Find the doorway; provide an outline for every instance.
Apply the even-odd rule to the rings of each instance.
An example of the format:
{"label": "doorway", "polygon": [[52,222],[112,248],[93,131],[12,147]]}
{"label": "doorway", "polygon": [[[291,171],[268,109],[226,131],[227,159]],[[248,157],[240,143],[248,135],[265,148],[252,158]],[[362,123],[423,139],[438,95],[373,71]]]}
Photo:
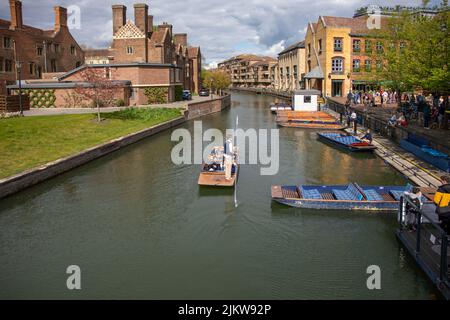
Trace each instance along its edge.
{"label": "doorway", "polygon": [[332,96],[335,97],[342,97],[342,87],[343,81],[341,80],[332,80]]}

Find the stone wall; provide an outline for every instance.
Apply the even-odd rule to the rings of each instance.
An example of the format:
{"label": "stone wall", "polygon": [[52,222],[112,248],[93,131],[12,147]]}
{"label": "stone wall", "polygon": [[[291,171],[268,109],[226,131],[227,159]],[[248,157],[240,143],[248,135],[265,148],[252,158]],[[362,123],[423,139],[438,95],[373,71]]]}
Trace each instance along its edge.
{"label": "stone wall", "polygon": [[214,113],[219,112],[223,109],[231,106],[231,95],[227,95],[215,99],[189,104],[186,114],[186,118],[189,120],[197,118],[205,115]]}

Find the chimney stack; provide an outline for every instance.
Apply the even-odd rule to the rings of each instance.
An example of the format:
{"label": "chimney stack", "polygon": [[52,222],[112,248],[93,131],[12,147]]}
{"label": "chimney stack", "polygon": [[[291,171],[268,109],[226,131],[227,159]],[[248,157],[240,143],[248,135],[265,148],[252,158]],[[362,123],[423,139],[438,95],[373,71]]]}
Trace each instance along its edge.
{"label": "chimney stack", "polygon": [[182,33],[180,34],[175,34],[174,37],[174,42],[176,45],[180,45],[179,44],[186,47],[187,45],[187,35],[186,33]]}
{"label": "chimney stack", "polygon": [[22,9],[22,5],[21,1],[15,0],[10,0],[9,2],[10,6],[11,26],[11,27],[15,29],[18,28],[22,28],[23,26]]}
{"label": "chimney stack", "polygon": [[120,28],[126,24],[126,12],[127,8],[123,5],[114,5],[112,6],[113,14],[113,34],[115,34]]}
{"label": "chimney stack", "polygon": [[67,9],[59,6],[55,6],[57,7],[54,7],[55,15],[55,31],[58,31],[62,28],[67,27]]}
{"label": "chimney stack", "polygon": [[135,24],[146,36],[148,33],[148,6],[145,4],[140,3],[142,4],[136,4],[134,5],[135,17]]}
{"label": "chimney stack", "polygon": [[153,15],[148,15],[148,24],[147,22],[148,26],[148,31],[149,33],[153,32],[153,17],[154,19]]}

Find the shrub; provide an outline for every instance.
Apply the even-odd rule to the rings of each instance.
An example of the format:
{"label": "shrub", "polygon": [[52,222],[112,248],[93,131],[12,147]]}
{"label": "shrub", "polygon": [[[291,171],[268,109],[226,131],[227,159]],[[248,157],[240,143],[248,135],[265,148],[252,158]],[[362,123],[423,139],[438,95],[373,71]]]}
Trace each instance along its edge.
{"label": "shrub", "polygon": [[120,107],[125,106],[125,101],[122,99],[116,99],[114,102],[117,107]]}
{"label": "shrub", "polygon": [[160,104],[167,103],[168,101],[168,88],[166,87],[147,87],[149,88],[145,88],[144,94],[145,94],[148,100],[148,104]]}
{"label": "shrub", "polygon": [[182,101],[183,99],[183,87],[181,85],[177,85],[176,87],[175,85],[175,101]]}

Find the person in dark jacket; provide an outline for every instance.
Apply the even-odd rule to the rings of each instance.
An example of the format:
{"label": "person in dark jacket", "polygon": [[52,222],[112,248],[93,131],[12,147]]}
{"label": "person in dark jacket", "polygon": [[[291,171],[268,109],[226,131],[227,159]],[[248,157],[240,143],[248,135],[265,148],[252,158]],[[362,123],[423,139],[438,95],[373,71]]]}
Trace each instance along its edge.
{"label": "person in dark jacket", "polygon": [[438,214],[439,220],[443,229],[445,230],[447,234],[450,234],[450,176],[444,176],[440,179],[443,181],[443,185],[439,187],[436,193],[434,198],[434,202],[436,206],[436,213]]}

